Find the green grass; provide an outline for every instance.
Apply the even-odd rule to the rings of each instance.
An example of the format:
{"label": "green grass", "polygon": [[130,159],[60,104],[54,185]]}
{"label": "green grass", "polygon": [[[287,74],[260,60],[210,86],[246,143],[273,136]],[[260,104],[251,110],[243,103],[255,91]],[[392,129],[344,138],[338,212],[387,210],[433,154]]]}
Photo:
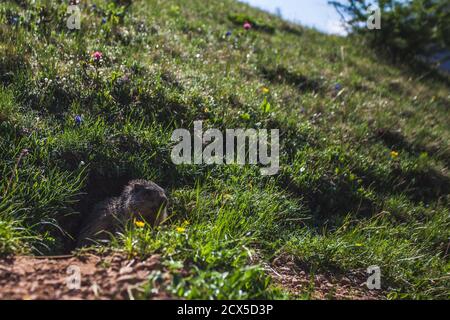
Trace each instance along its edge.
{"label": "green grass", "polygon": [[[69,31],[66,26],[66,1],[2,1],[0,13],[0,253],[63,253],[68,237],[75,234],[78,217],[99,201],[118,193],[126,182],[134,178],[152,179],[170,192],[170,220],[159,229],[130,227],[110,245],[138,256],[160,253],[176,280],[164,289],[174,295],[187,298],[288,298],[284,289],[276,287],[261,266],[280,255],[290,254],[303,266],[316,273],[331,271],[343,274],[378,264],[382,271],[382,285],[389,298],[449,299],[450,178],[449,81],[435,76],[422,77],[404,67],[387,64],[360,39],[329,36],[293,24],[231,0],[220,1],[138,0],[128,7],[120,6],[128,1],[83,1],[81,31]],[[191,165],[175,166],[170,159],[172,131],[177,128],[193,128],[194,120],[203,120],[205,128],[275,128],[281,131],[281,171],[274,177],[262,177],[257,167]],[[104,60],[99,66],[91,61],[91,52],[102,51]],[[145,290],[150,294],[161,275],[154,275]],[[241,27],[244,20],[252,21],[255,28],[247,32]],[[84,116],[81,126],[74,122],[76,114]]]}

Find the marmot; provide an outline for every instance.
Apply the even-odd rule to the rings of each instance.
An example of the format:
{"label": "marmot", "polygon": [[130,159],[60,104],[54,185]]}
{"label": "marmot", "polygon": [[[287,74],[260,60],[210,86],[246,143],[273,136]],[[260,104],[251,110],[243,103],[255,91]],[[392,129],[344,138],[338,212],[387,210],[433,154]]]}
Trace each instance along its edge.
{"label": "marmot", "polygon": [[134,219],[146,222],[153,226],[157,226],[167,218],[166,208],[168,200],[164,190],[153,182],[144,180],[132,180],[124,189],[122,193],[119,197],[111,198],[97,204],[89,215],[85,219],[78,237],[77,246],[80,247],[93,244],[99,240],[104,240],[108,239],[110,235],[118,231],[122,228],[130,221]]}

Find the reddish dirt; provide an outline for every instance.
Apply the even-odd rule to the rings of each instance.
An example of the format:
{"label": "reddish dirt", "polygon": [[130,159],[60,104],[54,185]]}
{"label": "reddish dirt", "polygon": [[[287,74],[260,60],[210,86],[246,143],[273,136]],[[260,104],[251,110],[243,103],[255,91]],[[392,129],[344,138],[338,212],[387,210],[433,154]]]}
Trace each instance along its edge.
{"label": "reddish dirt", "polygon": [[352,271],[345,275],[327,274],[312,274],[307,271],[307,268],[302,268],[295,260],[295,258],[284,255],[277,258],[273,261],[271,265],[266,264],[265,268],[272,278],[274,282],[295,296],[302,297],[307,297],[311,299],[317,299],[321,300],[325,299],[340,300],[377,300],[384,299],[385,296],[382,291],[374,290],[369,290],[366,285],[367,277],[365,271]]}
{"label": "reddish dirt", "polygon": [[[103,255],[97,255],[85,253],[76,256],[56,257],[38,257],[16,256],[0,259],[0,300],[9,299],[36,300],[76,300],[135,299],[142,290],[142,286],[147,283],[149,275],[154,271],[161,271],[165,282],[171,282],[171,275],[164,270],[160,262],[160,256],[154,255],[144,260],[140,259],[131,259],[122,253],[115,252]],[[367,275],[361,271],[339,276],[335,274],[311,274],[295,262],[295,258],[284,255],[277,258],[270,265],[265,263],[265,269],[276,284],[291,293],[294,297],[316,299],[348,299],[371,300],[384,298],[383,292],[370,290],[365,286]],[[160,299],[167,299],[171,297],[157,289],[153,294],[151,298]],[[77,285],[73,270],[78,270],[80,274],[79,288],[72,288]]]}
{"label": "reddish dirt", "polygon": [[[163,271],[160,262],[160,256],[154,255],[145,260],[129,259],[126,255],[119,253],[114,253],[109,255],[101,256],[86,254],[74,257],[46,258],[19,256],[0,259],[0,299],[11,299],[42,300],[53,299],[76,300],[85,299],[89,300],[100,299],[133,299],[141,286],[145,284],[151,272],[157,270]],[[77,282],[74,271],[80,271],[80,286],[77,290]],[[156,293],[154,298],[159,299],[169,298],[163,293]]]}

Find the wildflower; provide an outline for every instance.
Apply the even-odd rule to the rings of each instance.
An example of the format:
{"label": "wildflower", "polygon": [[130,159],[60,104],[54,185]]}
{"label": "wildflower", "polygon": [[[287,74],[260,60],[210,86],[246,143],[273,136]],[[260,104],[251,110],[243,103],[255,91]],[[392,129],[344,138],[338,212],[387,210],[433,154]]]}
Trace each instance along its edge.
{"label": "wildflower", "polygon": [[250,30],[252,27],[251,23],[247,22],[245,22],[243,26],[245,30]]}
{"label": "wildflower", "polygon": [[335,85],[335,91],[339,91],[338,92],[342,90],[342,85],[338,83]]}
{"label": "wildflower", "polygon": [[117,83],[119,86],[124,85],[129,83],[130,81],[129,77],[126,75],[125,75],[121,77],[117,80]]}
{"label": "wildflower", "polygon": [[262,91],[264,94],[268,94],[270,91],[270,89],[266,87],[264,87],[263,86]]}
{"label": "wildflower", "polygon": [[226,37],[230,37],[232,35],[232,31],[227,31],[226,36]]}
{"label": "wildflower", "polygon": [[233,199],[233,196],[230,194],[227,193],[223,195],[223,198],[225,201]]}
{"label": "wildflower", "polygon": [[106,24],[107,20],[107,18],[105,17],[103,17],[101,22],[102,24]]}
{"label": "wildflower", "polygon": [[145,222],[141,221],[135,219],[134,222],[135,226],[139,228],[143,228],[145,226]]}
{"label": "wildflower", "polygon": [[187,230],[183,227],[177,227],[176,230],[179,234],[180,232],[180,234],[185,232]]}
{"label": "wildflower", "polygon": [[99,62],[102,58],[103,54],[99,51],[95,51],[92,55],[92,59],[93,58],[95,62]]}
{"label": "wildflower", "polygon": [[392,159],[397,159],[399,156],[399,152],[395,151],[391,151],[391,152],[390,154]]}
{"label": "wildflower", "polygon": [[76,125],[81,125],[83,121],[82,116],[80,115],[76,115],[74,119]]}

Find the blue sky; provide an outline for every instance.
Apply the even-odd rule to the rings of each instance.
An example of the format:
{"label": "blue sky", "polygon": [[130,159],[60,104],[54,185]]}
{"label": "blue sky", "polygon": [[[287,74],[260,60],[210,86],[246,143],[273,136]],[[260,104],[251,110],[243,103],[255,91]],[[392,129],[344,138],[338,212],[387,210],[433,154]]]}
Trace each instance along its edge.
{"label": "blue sky", "polygon": [[242,0],[242,2],[246,2],[252,5],[266,10],[272,12],[276,12],[276,8],[280,8],[284,18],[293,21],[295,21],[307,26],[314,27],[323,32],[335,34],[345,34],[345,30],[341,27],[340,18],[333,7],[327,4],[328,0]]}

